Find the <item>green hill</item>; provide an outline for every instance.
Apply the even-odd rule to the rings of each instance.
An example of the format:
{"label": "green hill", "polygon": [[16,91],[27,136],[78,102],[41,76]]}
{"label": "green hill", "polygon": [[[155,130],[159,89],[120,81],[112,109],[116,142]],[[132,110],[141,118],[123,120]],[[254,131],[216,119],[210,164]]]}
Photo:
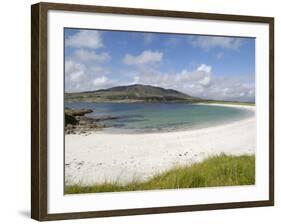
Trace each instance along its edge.
{"label": "green hill", "polygon": [[201,99],[194,97],[188,95],[172,89],[168,89],[147,85],[134,84],[136,85],[123,86],[119,86],[111,88],[98,90],[94,91],[81,92],[71,93],[65,93],[65,101],[76,102],[129,102],[127,103],[134,102],[196,102]]}

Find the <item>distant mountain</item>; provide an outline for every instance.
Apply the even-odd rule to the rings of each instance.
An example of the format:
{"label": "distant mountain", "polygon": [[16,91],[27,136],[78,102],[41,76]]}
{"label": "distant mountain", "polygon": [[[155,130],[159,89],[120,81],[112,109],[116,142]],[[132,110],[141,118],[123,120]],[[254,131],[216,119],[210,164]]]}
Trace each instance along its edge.
{"label": "distant mountain", "polygon": [[134,85],[124,86],[120,86],[104,89],[93,91],[82,92],[76,93],[65,93],[65,101],[86,102],[124,102],[128,103],[133,102],[195,102],[200,101],[200,99],[180,92],[172,89],[168,89],[147,85],[136,84]]}

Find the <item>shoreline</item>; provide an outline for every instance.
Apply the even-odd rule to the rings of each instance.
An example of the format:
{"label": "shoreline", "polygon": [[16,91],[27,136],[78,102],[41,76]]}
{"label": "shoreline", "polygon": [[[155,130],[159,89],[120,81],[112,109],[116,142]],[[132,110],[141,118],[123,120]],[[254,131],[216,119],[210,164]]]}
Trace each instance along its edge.
{"label": "shoreline", "polygon": [[[147,134],[152,134],[169,133],[187,131],[201,130],[206,128],[215,127],[222,125],[228,124],[241,121],[250,118],[248,117],[244,117],[238,120],[226,120],[216,123],[210,124],[210,126],[204,125],[200,125],[187,128],[188,127],[179,127],[172,129],[165,128],[154,131],[143,132],[141,131],[133,131],[123,130],[120,132],[114,132],[115,129],[110,130],[110,126],[109,128],[100,130],[100,133],[111,134],[126,134],[130,135]],[[237,108],[250,111],[255,113],[255,105],[244,105],[217,103],[192,103],[192,105],[202,105],[213,106],[230,107]]]}
{"label": "shoreline", "polygon": [[238,104],[222,103],[195,103],[193,104],[200,105],[216,106],[226,107],[230,107],[244,109],[252,111],[255,111],[255,105],[246,105]]}
{"label": "shoreline", "polygon": [[[248,118],[226,124],[191,130],[176,131],[155,133],[125,134],[113,134],[101,132],[97,132],[86,135],[65,135],[65,175],[67,184],[72,184],[79,183],[83,185],[92,184],[98,184],[106,182],[125,183],[133,180],[140,181],[146,180],[177,165],[190,165],[196,162],[202,161],[210,156],[217,155],[222,153],[234,155],[251,154],[255,154],[255,115]],[[206,105],[232,106],[246,109],[254,111],[256,106],[221,104],[211,104],[206,103]],[[239,141],[235,136],[239,136]]]}

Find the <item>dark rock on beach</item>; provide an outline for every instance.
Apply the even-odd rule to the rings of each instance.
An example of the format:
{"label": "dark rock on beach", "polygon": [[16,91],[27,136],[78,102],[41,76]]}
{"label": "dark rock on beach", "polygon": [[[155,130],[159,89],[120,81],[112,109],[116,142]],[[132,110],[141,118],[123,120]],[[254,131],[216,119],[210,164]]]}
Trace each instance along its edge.
{"label": "dark rock on beach", "polygon": [[119,117],[108,116],[94,117],[89,117],[85,116],[86,114],[93,113],[93,110],[89,109],[75,109],[65,108],[65,134],[84,134],[88,132],[99,130],[106,127],[107,126],[100,121],[119,119],[117,118]]}
{"label": "dark rock on beach", "polygon": [[65,114],[65,126],[70,125],[74,125],[78,123],[77,119],[73,116],[66,113]]}

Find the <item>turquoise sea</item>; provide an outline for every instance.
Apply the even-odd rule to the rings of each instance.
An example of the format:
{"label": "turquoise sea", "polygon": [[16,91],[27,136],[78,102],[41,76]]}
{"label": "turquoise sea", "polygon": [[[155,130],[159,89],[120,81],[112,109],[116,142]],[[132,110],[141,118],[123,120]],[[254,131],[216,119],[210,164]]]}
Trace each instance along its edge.
{"label": "turquoise sea", "polygon": [[102,121],[109,127],[102,130],[103,132],[119,133],[140,133],[163,132],[192,129],[211,126],[238,120],[252,116],[254,112],[244,109],[218,106],[193,104],[173,103],[105,103],[67,102],[64,106],[71,108],[82,108],[93,109],[93,113],[86,115],[90,117],[109,116],[116,116],[120,119],[114,120]]}

